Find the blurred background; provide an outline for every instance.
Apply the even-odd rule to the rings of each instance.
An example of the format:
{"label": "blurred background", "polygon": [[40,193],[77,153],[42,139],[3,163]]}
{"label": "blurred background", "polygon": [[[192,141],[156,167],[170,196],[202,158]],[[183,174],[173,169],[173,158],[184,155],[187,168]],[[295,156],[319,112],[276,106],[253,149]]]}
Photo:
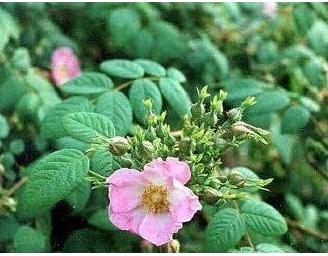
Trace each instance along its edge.
{"label": "blurred background", "polygon": [[[275,178],[269,187],[270,191],[260,193],[263,199],[277,208],[287,219],[289,230],[285,236],[274,242],[286,251],[311,252],[328,252],[328,86],[328,5],[321,3],[109,3],[1,3],[0,8],[0,114],[0,161],[5,172],[0,174],[0,183],[3,188],[12,186],[19,178],[19,167],[28,165],[42,154],[50,150],[51,146],[39,133],[40,124],[46,112],[65,97],[50,79],[52,52],[59,47],[69,47],[74,51],[83,71],[96,71],[103,60],[118,58],[127,59],[148,58],[166,67],[171,66],[181,70],[188,81],[183,85],[192,99],[196,98],[196,87],[208,85],[212,93],[224,88],[229,94],[226,107],[238,106],[246,96],[256,96],[257,104],[246,111],[245,121],[271,131],[269,146],[264,146],[249,142],[223,156],[223,165],[229,167],[244,166],[253,170],[262,178]],[[103,215],[102,223],[90,221],[90,213],[99,208],[95,203],[80,211],[63,202],[46,215],[32,220],[20,219],[19,211],[0,215],[0,251],[19,251],[21,237],[34,236],[35,247],[42,251],[93,252],[109,251],[113,252],[148,251],[151,246],[123,232],[113,231],[113,227],[107,227],[105,212],[96,212]],[[186,252],[202,252],[203,229],[213,210],[205,207],[205,213],[194,222],[190,223],[178,234],[182,250]],[[17,237],[17,230],[22,224],[34,227],[38,233],[25,230]],[[94,191],[88,202],[97,202],[107,200]],[[267,242],[272,238],[251,234],[254,241]],[[173,119],[169,122],[178,129],[178,124]],[[45,241],[43,247],[37,243],[40,239]],[[9,208],[14,206],[7,202]]]}

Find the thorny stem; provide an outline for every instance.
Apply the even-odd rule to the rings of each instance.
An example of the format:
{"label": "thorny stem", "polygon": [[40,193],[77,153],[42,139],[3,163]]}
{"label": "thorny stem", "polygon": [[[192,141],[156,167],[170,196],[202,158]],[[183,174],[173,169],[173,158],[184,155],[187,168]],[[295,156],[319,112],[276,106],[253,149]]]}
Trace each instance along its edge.
{"label": "thorny stem", "polygon": [[322,234],[316,231],[312,230],[309,229],[305,227],[296,221],[290,219],[286,217],[285,217],[287,224],[292,228],[297,229],[315,237],[323,241],[328,241],[328,236],[324,234]]}
{"label": "thorny stem", "polygon": [[15,184],[6,192],[6,196],[10,197],[12,195],[26,182],[28,178],[26,177],[24,177]]}
{"label": "thorny stem", "polygon": [[[124,89],[133,83],[136,80],[132,80],[130,81],[129,81],[125,83],[118,85],[115,89],[119,91]],[[147,79],[155,81],[160,79],[160,77],[146,77],[141,79]]]}
{"label": "thorny stem", "polygon": [[[255,246],[251,239],[251,238],[248,232],[247,231],[246,229],[246,237],[248,242],[251,247],[255,250]],[[239,214],[240,212],[240,210],[237,202],[235,200],[234,203],[235,207],[238,212]]]}

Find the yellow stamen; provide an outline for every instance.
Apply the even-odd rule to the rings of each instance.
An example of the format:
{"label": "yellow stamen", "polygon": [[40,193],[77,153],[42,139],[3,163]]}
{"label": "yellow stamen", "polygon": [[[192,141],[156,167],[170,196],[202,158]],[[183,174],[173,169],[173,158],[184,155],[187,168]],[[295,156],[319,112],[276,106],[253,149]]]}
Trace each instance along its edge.
{"label": "yellow stamen", "polygon": [[151,213],[155,213],[156,214],[161,213],[168,212],[169,208],[168,195],[168,191],[166,187],[165,186],[150,184],[144,189],[141,200],[142,205]]}

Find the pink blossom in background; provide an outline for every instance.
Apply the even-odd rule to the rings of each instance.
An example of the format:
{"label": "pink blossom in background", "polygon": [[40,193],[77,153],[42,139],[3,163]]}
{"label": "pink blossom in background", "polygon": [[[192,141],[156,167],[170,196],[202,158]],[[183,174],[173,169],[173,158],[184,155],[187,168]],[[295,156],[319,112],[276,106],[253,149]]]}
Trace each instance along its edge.
{"label": "pink blossom in background", "polygon": [[182,223],[190,221],[196,212],[202,208],[196,195],[188,188],[184,185],[191,179],[191,173],[188,164],[175,158],[168,157],[165,161],[160,158],[155,160],[144,166],[143,171],[131,169],[123,168],[116,171],[106,180],[109,185],[109,217],[112,223],[120,229],[129,231],[139,235],[146,240],[158,246],[165,244],[172,240],[172,236],[182,227]]}
{"label": "pink blossom in background", "polygon": [[53,80],[56,85],[61,85],[70,80],[78,76],[81,72],[79,62],[77,58],[73,52],[71,48],[66,47],[63,47],[55,49],[51,57],[51,75]]}
{"label": "pink blossom in background", "polygon": [[275,2],[263,2],[265,3],[261,3],[263,4],[262,11],[263,14],[268,16],[271,17],[275,17],[276,15],[277,10],[278,6],[279,5]]}

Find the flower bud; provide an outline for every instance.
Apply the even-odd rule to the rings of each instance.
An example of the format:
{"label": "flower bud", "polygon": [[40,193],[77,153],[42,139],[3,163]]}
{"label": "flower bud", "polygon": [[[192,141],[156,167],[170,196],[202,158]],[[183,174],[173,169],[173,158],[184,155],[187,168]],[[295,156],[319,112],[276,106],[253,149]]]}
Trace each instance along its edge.
{"label": "flower bud", "polygon": [[147,253],[152,253],[153,251],[154,245],[150,242],[146,240],[144,240],[140,243],[140,247],[142,251],[142,252]]}
{"label": "flower bud", "polygon": [[244,184],[245,183],[245,179],[243,175],[237,171],[235,170],[233,170],[229,173],[228,178],[231,183],[232,184],[238,187],[242,187]]}
{"label": "flower bud", "polygon": [[211,112],[205,114],[203,119],[205,123],[209,126],[213,126],[217,123],[218,119],[216,115],[213,113],[209,113]]}
{"label": "flower bud", "polygon": [[154,147],[152,143],[148,141],[143,141],[140,149],[141,152],[140,153],[146,156],[152,155],[154,151],[155,148]]}
{"label": "flower bud", "polygon": [[220,199],[223,197],[223,193],[210,187],[206,187],[204,190],[203,194],[203,198],[202,199],[206,202],[210,204],[214,204],[215,203]]}
{"label": "flower bud", "polygon": [[202,116],[205,112],[205,108],[203,104],[204,103],[198,102],[194,104],[193,104],[191,108],[191,113],[194,118],[198,118]]}
{"label": "flower bud", "polygon": [[174,239],[168,243],[167,246],[167,252],[170,253],[179,253],[180,249],[180,244],[178,240]]}
{"label": "flower bud", "polygon": [[5,197],[2,198],[0,202],[0,215],[3,214],[9,214],[7,213],[12,212],[16,211],[16,208],[17,204],[16,200],[10,197],[5,196]]}
{"label": "flower bud", "polygon": [[228,111],[227,115],[230,120],[233,121],[239,121],[241,118],[241,112],[239,108],[235,108],[231,109],[230,111]]}
{"label": "flower bud", "polygon": [[222,183],[225,183],[227,180],[228,179],[227,176],[218,176],[218,180]]}
{"label": "flower bud", "polygon": [[187,154],[190,152],[191,148],[192,140],[190,138],[186,137],[182,139],[179,142],[179,147],[181,152]]}
{"label": "flower bud", "polygon": [[108,142],[109,142],[108,145],[109,151],[113,154],[119,156],[123,155],[127,152],[130,147],[128,140],[126,138],[118,136],[112,138],[110,138]]}

